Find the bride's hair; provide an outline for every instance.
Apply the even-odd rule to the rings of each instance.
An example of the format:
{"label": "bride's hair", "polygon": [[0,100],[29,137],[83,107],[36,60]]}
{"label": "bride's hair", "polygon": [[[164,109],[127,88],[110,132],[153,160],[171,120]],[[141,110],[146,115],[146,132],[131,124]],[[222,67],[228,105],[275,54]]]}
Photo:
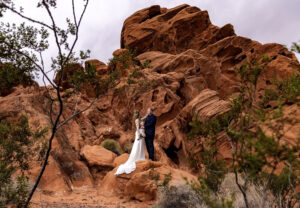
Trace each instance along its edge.
{"label": "bride's hair", "polygon": [[140,117],[140,112],[141,111],[137,110],[135,112],[135,119],[141,118]]}
{"label": "bride's hair", "polygon": [[140,119],[140,111],[138,110],[137,109],[134,113],[132,123],[132,129],[135,133],[136,127],[135,120],[138,119]]}

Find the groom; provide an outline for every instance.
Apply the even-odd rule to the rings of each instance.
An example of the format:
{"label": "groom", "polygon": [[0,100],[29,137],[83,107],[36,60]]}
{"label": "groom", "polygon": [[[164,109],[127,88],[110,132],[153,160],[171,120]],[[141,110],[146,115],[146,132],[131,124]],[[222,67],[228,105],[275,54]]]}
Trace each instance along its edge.
{"label": "groom", "polygon": [[155,133],[156,117],[153,113],[153,109],[152,108],[148,108],[147,110],[147,114],[145,120],[145,125],[144,123],[146,137],[145,138],[146,145],[149,156],[149,160],[150,158],[153,162],[154,160],[154,147],[153,143],[155,135]]}

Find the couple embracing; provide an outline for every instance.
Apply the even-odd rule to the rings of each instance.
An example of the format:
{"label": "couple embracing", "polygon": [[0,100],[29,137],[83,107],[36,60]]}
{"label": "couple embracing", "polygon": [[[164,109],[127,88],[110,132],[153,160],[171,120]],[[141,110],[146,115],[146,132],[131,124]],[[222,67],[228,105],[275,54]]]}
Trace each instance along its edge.
{"label": "couple embracing", "polygon": [[135,170],[136,168],[136,162],[141,160],[145,160],[145,144],[148,152],[149,158],[149,159],[154,160],[154,144],[153,144],[155,133],[156,117],[153,113],[153,112],[152,108],[148,108],[146,116],[142,118],[140,118],[140,112],[138,111],[135,112],[134,119],[136,131],[135,132],[135,138],[130,155],[128,159],[125,163],[120,165],[115,173],[115,175],[124,174],[124,173],[128,174]]}

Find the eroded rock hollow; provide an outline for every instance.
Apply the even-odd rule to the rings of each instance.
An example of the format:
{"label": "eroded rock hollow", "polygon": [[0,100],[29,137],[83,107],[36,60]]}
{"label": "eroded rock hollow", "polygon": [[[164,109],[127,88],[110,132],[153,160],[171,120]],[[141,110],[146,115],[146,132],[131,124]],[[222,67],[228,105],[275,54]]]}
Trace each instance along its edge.
{"label": "eroded rock hollow", "polygon": [[[142,67],[139,71],[139,75],[133,82],[129,84],[128,77],[136,67],[131,65],[122,69],[120,83],[105,96],[99,98],[91,108],[72,120],[59,131],[55,138],[48,166],[40,184],[39,189],[57,194],[67,192],[81,187],[96,188],[99,195],[114,196],[121,196],[142,201],[156,200],[157,194],[157,187],[148,176],[152,169],[163,176],[172,172],[171,184],[180,184],[184,183],[182,176],[192,179],[196,177],[187,163],[187,156],[196,144],[185,141],[189,128],[189,123],[195,116],[203,122],[229,111],[230,105],[228,99],[235,96],[239,91],[240,81],[234,68],[249,60],[258,59],[265,55],[269,57],[270,61],[258,79],[257,92],[257,99],[261,98],[266,87],[270,87],[273,78],[283,79],[297,72],[299,64],[294,54],[281,45],[276,43],[264,44],[236,34],[231,23],[219,28],[211,23],[208,12],[188,5],[183,5],[170,9],[154,6],[138,11],[125,20],[121,35],[121,48],[114,53],[117,56],[127,51],[127,47],[136,50],[136,61]],[[127,153],[118,155],[102,147],[101,142],[107,139],[112,139],[118,142],[123,150],[132,139],[134,134],[131,130],[133,110],[140,110],[142,114],[146,114],[146,109],[151,106],[155,109],[154,113],[157,117],[155,144],[155,157],[157,161],[152,163],[148,160],[137,163],[137,170],[129,175],[114,176],[115,168],[129,157]],[[36,127],[50,126],[49,112],[49,101],[46,95],[46,87],[16,87],[14,92],[0,99],[0,118],[11,117],[26,114],[29,118],[30,123]],[[66,102],[63,117],[67,117],[72,114],[76,101],[76,96],[65,93],[64,98]],[[106,76],[111,67],[97,60],[91,60],[86,63],[93,63],[99,76]],[[82,109],[91,102],[93,93],[80,95],[77,109]],[[230,159],[230,148],[225,142],[218,145],[222,149],[220,157]],[[33,162],[32,181],[36,176],[40,167]],[[64,88],[71,88],[65,83]],[[50,92],[54,93],[53,89],[49,88]],[[79,65],[77,70],[82,70]]]}

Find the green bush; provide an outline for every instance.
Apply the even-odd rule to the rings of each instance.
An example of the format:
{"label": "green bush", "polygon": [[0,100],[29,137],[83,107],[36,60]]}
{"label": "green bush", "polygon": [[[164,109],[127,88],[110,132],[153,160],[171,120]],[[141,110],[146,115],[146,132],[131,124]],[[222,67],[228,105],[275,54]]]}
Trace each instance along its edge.
{"label": "green bush", "polygon": [[[10,204],[16,205],[18,208],[22,205],[26,199],[27,195],[28,180],[25,176],[25,171],[29,171],[29,166],[28,162],[33,156],[38,155],[40,157],[44,157],[45,149],[38,148],[40,140],[37,143],[37,139],[41,138],[48,131],[45,129],[39,130],[35,132],[32,132],[29,126],[27,116],[21,116],[17,121],[8,119],[0,121],[0,190],[0,208]],[[18,176],[14,176],[17,170],[21,172]]]}
{"label": "green bush", "polygon": [[109,69],[113,71],[116,70],[116,67],[118,63],[121,64],[121,69],[128,69],[129,67],[128,63],[129,64],[136,65],[136,59],[135,61],[136,54],[136,50],[131,49],[127,47],[126,46],[127,51],[118,56],[114,56],[113,58],[109,59],[109,64],[108,62]]}
{"label": "green bush", "polygon": [[17,86],[21,84],[24,86],[32,85],[33,83],[33,81],[31,75],[20,70],[15,67],[11,64],[6,64],[8,63],[4,64],[0,64],[0,96],[5,96],[11,93],[13,87]]}
{"label": "green bush", "polygon": [[266,89],[265,95],[264,95],[262,103],[265,104],[273,100],[281,100],[282,102],[289,103],[293,103],[297,102],[297,99],[300,95],[300,76],[299,74],[295,74],[285,80],[280,81],[276,80],[274,80],[276,87],[275,89]]}
{"label": "green bush", "polygon": [[[288,125],[292,126],[299,123],[299,119],[284,114],[283,108],[283,104],[288,103],[295,103],[299,104],[298,96],[300,95],[300,82],[299,75],[294,75],[287,79],[279,82],[275,81],[276,89],[267,89],[263,101],[264,103],[274,100],[279,103],[276,109],[265,108],[264,105],[257,105],[256,94],[257,81],[261,72],[263,71],[268,62],[268,58],[264,56],[261,61],[253,60],[235,69],[241,80],[240,93],[235,99],[230,99],[232,106],[231,110],[223,115],[212,119],[204,123],[194,121],[190,123],[191,128],[188,139],[199,139],[203,140],[200,151],[196,154],[190,154],[189,162],[200,172],[199,182],[197,186],[201,197],[206,203],[214,202],[210,200],[210,193],[217,193],[226,173],[233,173],[235,176],[233,181],[237,186],[243,197],[244,203],[246,207],[250,207],[248,188],[253,181],[257,187],[261,187],[265,190],[262,197],[264,202],[268,202],[268,197],[273,197],[266,193],[271,192],[276,199],[280,199],[273,202],[279,207],[286,207],[282,204],[288,204],[299,203],[299,193],[295,189],[300,183],[299,172],[300,168],[299,157],[299,153],[300,149],[299,142],[295,145],[290,145],[283,142],[285,133],[289,130]],[[217,144],[220,138],[220,132],[223,132],[225,137],[231,148],[232,157],[232,161],[228,163],[222,159],[218,158],[218,151]],[[271,133],[266,133],[266,127]]]}
{"label": "green bush", "polygon": [[69,79],[68,82],[78,91],[83,89],[88,91],[93,90],[98,97],[101,94],[105,94],[108,90],[109,88],[113,88],[116,86],[116,82],[120,77],[120,71],[117,69],[108,71],[108,77],[104,78],[101,77],[97,75],[96,67],[92,64],[88,63],[85,68],[84,70],[76,70],[73,74]]}
{"label": "green bush", "polygon": [[118,155],[122,154],[123,152],[118,142],[113,139],[106,139],[101,143],[101,147],[102,146],[107,149],[113,152]]}
{"label": "green bush", "polygon": [[132,149],[133,144],[130,140],[129,142],[125,143],[123,147],[124,152],[130,154]]}
{"label": "green bush", "polygon": [[146,60],[140,67],[140,69],[151,68],[152,68],[150,64],[152,62],[150,60]]}

